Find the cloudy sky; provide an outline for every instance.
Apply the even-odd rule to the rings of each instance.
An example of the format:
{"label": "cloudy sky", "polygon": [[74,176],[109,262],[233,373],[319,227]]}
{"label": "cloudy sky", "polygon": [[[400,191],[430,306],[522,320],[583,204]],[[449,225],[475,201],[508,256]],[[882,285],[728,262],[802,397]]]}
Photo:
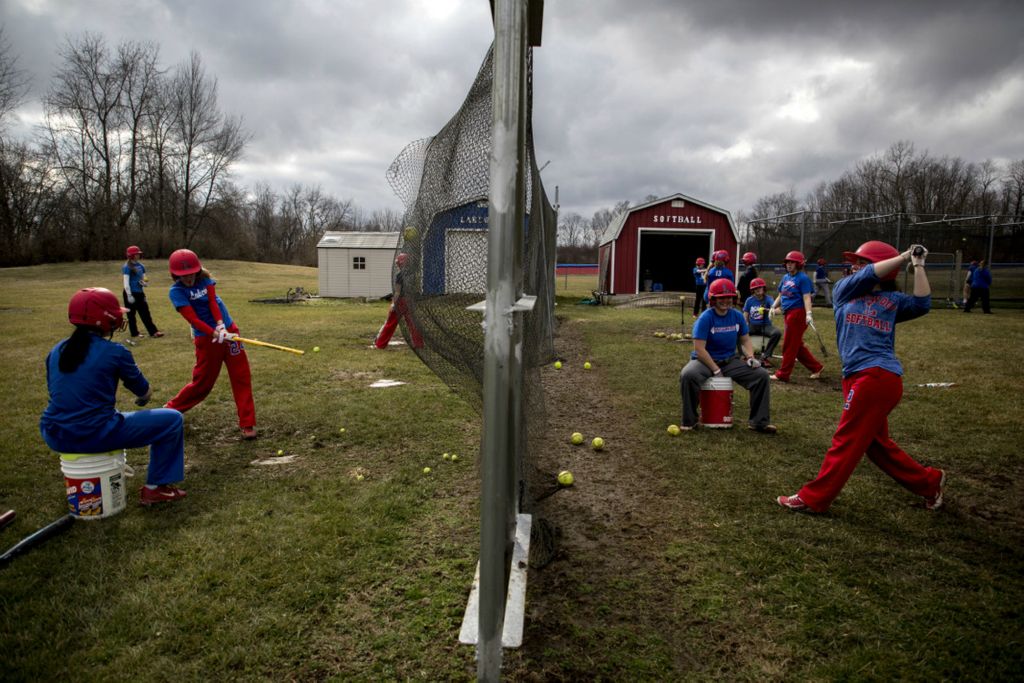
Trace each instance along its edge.
{"label": "cloudy sky", "polygon": [[[906,139],[934,155],[1002,162],[1024,158],[1024,3],[1017,0],[844,1],[814,0],[546,0],[542,46],[535,53],[535,112],[536,152],[550,196],[559,185],[562,210],[587,215],[621,200],[680,192],[736,212],[749,208],[759,196],[793,188],[800,197],[822,180],[835,179],[858,160]],[[0,21],[12,50],[34,81],[29,100],[18,113],[21,133],[41,119],[40,96],[49,86],[61,43],[86,31],[102,34],[112,46],[124,40],[156,42],[165,66],[176,65],[195,49],[219,84],[222,109],[243,119],[253,138],[234,174],[243,186],[263,181],[282,189],[294,183],[318,185],[339,198],[351,198],[366,211],[402,207],[386,183],[385,169],[408,142],[437,133],[460,105],[494,35],[486,0],[0,0]]]}

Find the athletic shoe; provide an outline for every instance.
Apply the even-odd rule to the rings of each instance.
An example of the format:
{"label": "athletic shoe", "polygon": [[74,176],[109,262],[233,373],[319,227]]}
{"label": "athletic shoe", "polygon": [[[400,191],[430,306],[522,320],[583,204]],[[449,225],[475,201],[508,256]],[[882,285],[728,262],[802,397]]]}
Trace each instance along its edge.
{"label": "athletic shoe", "polygon": [[790,496],[777,496],[777,503],[781,506],[794,511],[812,511],[806,503],[797,495]]}
{"label": "athletic shoe", "polygon": [[158,331],[150,335],[151,337],[156,338],[160,338],[164,336],[164,334],[162,331]]}
{"label": "athletic shoe", "polygon": [[683,431],[691,431],[697,428],[698,425],[680,425],[680,430]]}
{"label": "athletic shoe", "polygon": [[257,434],[256,430],[254,426],[250,427],[245,427],[241,428],[242,434],[242,438],[245,440],[252,440],[257,438]]}
{"label": "athletic shoe", "polygon": [[748,425],[748,429],[760,433],[773,435],[777,433],[778,431],[777,427],[772,424],[765,424],[763,425]]}
{"label": "athletic shoe", "polygon": [[162,484],[153,489],[148,488],[144,485],[140,490],[140,505],[147,506],[167,502],[173,502],[186,497],[187,493],[183,490],[169,484]]}
{"label": "athletic shoe", "polygon": [[770,379],[773,380],[786,383],[790,383],[788,379],[783,379],[778,376],[777,373],[774,373],[770,375]]}
{"label": "athletic shoe", "polygon": [[824,370],[824,366],[822,369],[809,375],[809,379],[816,380],[820,378]]}
{"label": "athletic shoe", "polygon": [[946,479],[946,473],[942,470],[940,470],[941,476],[937,493],[933,496],[929,497],[925,496],[925,508],[929,510],[936,510],[943,506],[943,499],[944,487]]}

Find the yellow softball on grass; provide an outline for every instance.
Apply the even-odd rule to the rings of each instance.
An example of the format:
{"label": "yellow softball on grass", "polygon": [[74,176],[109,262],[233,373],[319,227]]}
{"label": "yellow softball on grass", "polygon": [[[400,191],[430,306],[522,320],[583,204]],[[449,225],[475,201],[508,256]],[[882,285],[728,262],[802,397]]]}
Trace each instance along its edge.
{"label": "yellow softball on grass", "polygon": [[603,437],[595,437],[592,441],[592,448],[595,450],[602,450],[605,444]]}
{"label": "yellow softball on grass", "polygon": [[279,449],[277,452],[277,455],[280,456],[284,455],[284,450]]}
{"label": "yellow softball on grass", "polygon": [[450,455],[448,452],[444,452],[446,453],[443,453],[442,458],[445,460],[449,460],[451,456]]}
{"label": "yellow softball on grass", "polygon": [[459,458],[458,455],[453,453],[452,455],[451,453],[451,461],[454,462],[458,461]]}
{"label": "yellow softball on grass", "polygon": [[365,478],[366,477],[362,474],[358,474],[356,477],[356,480],[359,481],[363,481]]}
{"label": "yellow softball on grass", "polygon": [[681,433],[679,426],[674,424],[668,426],[667,431],[668,435],[677,436]]}
{"label": "yellow softball on grass", "polygon": [[555,361],[554,366],[555,369],[560,369],[562,368],[562,364],[561,361]]}
{"label": "yellow softball on grass", "polygon": [[567,486],[571,486],[574,482],[574,478],[572,473],[568,470],[564,470],[558,474],[557,479],[560,485]]}
{"label": "yellow softball on grass", "polygon": [[589,370],[592,368],[592,364],[588,361],[586,361],[583,366],[585,370]]}
{"label": "yellow softball on grass", "polygon": [[571,440],[572,444],[576,445],[583,444],[584,438],[582,434],[578,432],[574,432],[571,436]]}
{"label": "yellow softball on grass", "polygon": [[424,474],[428,474],[432,471],[430,467],[425,467],[423,468],[423,472]]}

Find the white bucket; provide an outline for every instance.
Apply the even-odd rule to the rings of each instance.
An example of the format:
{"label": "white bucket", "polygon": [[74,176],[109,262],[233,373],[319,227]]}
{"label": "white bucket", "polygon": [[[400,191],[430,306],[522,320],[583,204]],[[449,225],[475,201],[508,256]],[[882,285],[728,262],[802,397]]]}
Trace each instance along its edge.
{"label": "white bucket", "polygon": [[104,454],[61,454],[61,467],[65,480],[69,513],[81,519],[92,520],[113,516],[124,510],[126,506],[126,478],[134,475],[132,468],[126,464],[126,451],[122,450]]}
{"label": "white bucket", "polygon": [[729,428],[733,427],[732,414],[733,382],[730,377],[709,377],[702,386],[700,396],[701,422],[704,427],[711,428]]}

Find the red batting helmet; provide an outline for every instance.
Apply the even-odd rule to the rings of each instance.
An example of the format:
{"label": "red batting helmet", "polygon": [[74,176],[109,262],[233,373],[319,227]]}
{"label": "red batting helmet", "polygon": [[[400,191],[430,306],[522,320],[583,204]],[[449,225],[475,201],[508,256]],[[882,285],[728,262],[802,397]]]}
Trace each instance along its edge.
{"label": "red batting helmet", "polygon": [[178,249],[171,254],[169,258],[169,265],[170,273],[175,276],[183,276],[199,272],[202,268],[199,258],[194,252],[188,249]]}
{"label": "red batting helmet", "polygon": [[698,257],[696,260],[695,265],[700,266],[702,266],[706,265],[706,261],[703,257]]}
{"label": "red batting helmet", "polygon": [[133,245],[126,248],[126,253],[125,251],[126,258],[130,258],[136,255],[140,255],[144,252],[137,246]]}
{"label": "red batting helmet", "polygon": [[[844,252],[844,258],[848,261],[855,263],[859,259],[863,259],[872,263],[876,263],[899,255],[899,251],[893,246],[881,241],[874,240],[863,243],[855,252]],[[895,280],[900,269],[896,268],[883,279],[890,280]]]}
{"label": "red batting helmet", "polygon": [[766,288],[767,285],[764,279],[760,278],[753,278],[750,283],[750,290],[752,291],[758,288]]}
{"label": "red batting helmet", "polygon": [[827,260],[824,258],[819,258],[817,261],[818,265],[824,266],[827,265]]}
{"label": "red batting helmet", "polygon": [[748,251],[742,255],[740,260],[743,264],[747,265],[751,265],[757,263],[757,257],[756,253]]}
{"label": "red batting helmet", "polygon": [[408,253],[399,253],[396,257],[395,262],[399,269],[404,268],[407,262],[408,258]]}
{"label": "red batting helmet", "polygon": [[806,258],[802,252],[793,250],[788,252],[783,260],[784,264],[787,261],[791,261],[795,262],[798,266],[803,267],[806,262]]}
{"label": "red batting helmet", "polygon": [[718,261],[729,262],[729,255],[728,251],[724,250],[717,250],[712,256],[713,261]]}
{"label": "red batting helmet", "polygon": [[81,289],[71,297],[68,307],[68,318],[70,323],[77,325],[85,325],[100,328],[104,334],[109,334],[115,329],[122,329],[126,322],[123,314],[129,310],[122,307],[116,296],[109,289],[97,287]]}
{"label": "red batting helmet", "polygon": [[730,297],[734,298],[738,297],[736,288],[733,282],[727,278],[720,278],[711,283],[708,295],[709,299]]}

